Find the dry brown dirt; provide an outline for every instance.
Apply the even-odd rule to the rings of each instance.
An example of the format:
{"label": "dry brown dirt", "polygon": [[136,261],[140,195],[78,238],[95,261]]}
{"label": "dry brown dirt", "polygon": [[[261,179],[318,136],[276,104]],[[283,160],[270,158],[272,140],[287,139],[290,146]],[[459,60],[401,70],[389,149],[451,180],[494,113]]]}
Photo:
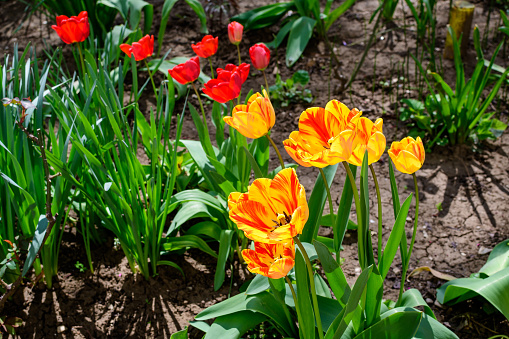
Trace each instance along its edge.
{"label": "dry brown dirt", "polygon": [[[169,337],[171,333],[184,328],[195,315],[208,306],[227,298],[231,274],[233,295],[247,278],[234,262],[233,270],[228,270],[225,285],[218,291],[213,291],[214,259],[198,251],[190,251],[172,258],[185,271],[185,279],[173,268],[161,267],[159,275],[149,281],[131,273],[122,252],[113,249],[112,238],[108,236],[105,243],[93,249],[95,274],[81,273],[74,267],[77,261],[85,263],[86,259],[81,237],[76,235],[76,228],[71,224],[65,233],[60,256],[60,271],[51,291],[41,284],[19,291],[5,309],[8,314],[21,317],[26,323],[17,331],[19,338],[64,337],[90,338],[111,337]],[[509,136],[506,132],[499,140],[485,144],[480,152],[473,152],[469,147],[439,148],[427,154],[424,166],[417,174],[420,191],[420,213],[416,244],[410,267],[429,266],[441,272],[458,277],[466,277],[480,268],[489,256],[482,251],[491,248],[509,236]],[[415,48],[415,33],[409,9],[400,0],[394,22],[377,39],[351,89],[343,93],[335,92],[339,79],[332,79],[332,97],[363,111],[371,119],[382,117],[388,143],[406,136],[405,126],[397,120],[395,88],[385,90],[377,83],[394,78],[397,68]],[[496,333],[509,334],[509,324],[501,314],[487,315],[481,310],[483,301],[475,300],[451,308],[440,306],[436,301],[436,290],[443,282],[427,272],[410,279],[406,286],[419,289],[439,318],[462,338],[486,338]],[[363,51],[363,44],[373,25],[368,23],[369,17],[379,4],[376,0],[358,1],[331,29],[330,34],[342,64],[338,70],[348,78]],[[23,6],[13,1],[3,1],[0,19],[0,54],[8,53],[16,41],[23,47],[30,40],[41,50],[43,38],[54,47],[62,45],[50,28],[51,24],[45,16],[37,14],[17,34],[12,33],[22,19]],[[313,106],[324,106],[329,98],[328,75],[329,59],[323,44],[313,39],[301,60],[291,70],[284,66],[284,46],[274,53],[268,71],[269,83],[274,82],[276,62],[284,80],[298,69],[306,69],[312,78],[309,87],[315,98]],[[193,54],[190,45],[201,39],[197,21],[185,2],[178,2],[173,10],[162,49],[173,48],[170,57]],[[298,103],[277,111],[277,123],[271,135],[280,144],[297,127],[299,114],[309,105]],[[385,230],[389,230],[394,220],[388,176],[388,156],[374,165],[380,181]],[[236,49],[228,42],[225,24],[218,21],[210,25],[211,33],[220,37],[220,59],[215,59],[215,68],[236,60]],[[356,234],[348,231],[344,244],[344,270],[351,284],[359,273],[357,254]],[[482,2],[478,1],[474,19],[482,33],[490,29],[487,56],[498,41],[495,32],[500,18],[494,11],[488,28]],[[444,42],[449,0],[438,1],[437,55],[441,54]],[[241,45],[244,61],[248,61],[247,48],[254,43],[271,40],[275,27],[255,32],[247,32]],[[385,298],[394,300],[397,296],[401,266],[397,257],[385,283]],[[418,94],[413,76],[415,68],[411,62],[407,81],[397,98],[416,98]],[[297,170],[301,182],[310,193],[318,173],[315,169],[302,167]],[[401,200],[413,191],[412,176],[396,173]],[[345,173],[339,168],[332,187],[333,197],[338,203]],[[374,185],[370,182],[372,231],[376,231],[377,217]],[[259,72],[253,71],[244,88],[257,88],[264,82]],[[197,135],[192,119],[185,120],[183,138],[196,139]],[[452,62],[443,60],[445,79],[453,81],[455,75]],[[467,72],[475,65],[475,52],[472,48],[465,57]],[[140,105],[147,112],[154,98],[145,94]],[[508,114],[506,103],[501,103],[500,118],[507,123]],[[254,2],[240,1],[241,9],[253,9]],[[411,231],[414,209],[412,205],[406,234]],[[156,16],[160,15],[162,1],[154,1]],[[321,228],[320,235],[332,236],[330,229]],[[191,327],[190,337],[200,337],[200,332]],[[500,58],[496,61],[502,66],[507,66],[507,60]],[[271,153],[271,163],[274,168],[278,159]],[[288,154],[283,154],[286,161],[292,162]],[[176,110],[183,109],[180,102]]]}

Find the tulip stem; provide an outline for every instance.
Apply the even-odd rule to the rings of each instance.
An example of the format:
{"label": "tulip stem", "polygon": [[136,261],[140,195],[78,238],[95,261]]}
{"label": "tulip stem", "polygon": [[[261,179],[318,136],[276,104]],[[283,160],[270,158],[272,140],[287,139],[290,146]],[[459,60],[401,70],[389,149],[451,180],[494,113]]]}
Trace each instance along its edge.
{"label": "tulip stem", "polygon": [[213,80],[214,78],[214,72],[212,63],[211,58],[211,57],[208,58],[209,62],[211,71],[211,76]]}
{"label": "tulip stem", "polygon": [[311,263],[306,251],[303,245],[300,241],[296,235],[293,239],[298,246],[303,256],[306,263],[307,268],[309,277],[310,288],[312,297],[317,329],[319,334],[319,338],[322,339],[324,338],[323,333],[321,318],[318,305],[314,280],[314,276]]}
{"label": "tulip stem", "polygon": [[285,169],[284,161],[283,160],[278,148],[272,139],[269,135],[270,134],[267,134],[265,135],[273,147],[275,151],[276,152],[279,159],[281,165],[281,169]]}
{"label": "tulip stem", "polygon": [[237,46],[238,55],[239,63],[239,67],[241,64],[241,57],[239,44],[235,45]]}
{"label": "tulip stem", "polygon": [[332,199],[329,186],[324,172],[322,168],[319,168],[319,170],[322,176],[327,194],[329,205],[330,212],[331,218],[331,224],[334,229],[335,226],[335,218],[333,206]]}
{"label": "tulip stem", "polygon": [[416,201],[415,210],[415,214],[414,227],[410,245],[407,257],[407,263],[409,263],[409,258],[411,257],[411,253],[412,253],[416,235],[418,223],[419,203],[419,194],[417,178],[415,174],[416,173],[413,173],[413,177],[415,190],[415,197]]}
{"label": "tulip stem", "polygon": [[[302,318],[302,317],[300,309],[298,305],[297,298],[293,285],[288,276],[285,276],[285,279],[290,288],[294,301],[297,314],[297,316],[300,323]],[[291,321],[290,323],[292,323]]]}
{"label": "tulip stem", "polygon": [[85,73],[85,69],[83,56],[82,51],[80,45],[80,43],[77,43],[78,49],[79,54],[81,63],[82,71],[82,75],[83,77]]}
{"label": "tulip stem", "polygon": [[355,179],[347,162],[343,160],[343,164],[347,173],[352,189],[355,203],[356,207],[357,217],[357,222],[360,223],[361,221],[362,213],[360,209],[359,197],[357,189],[355,182]]}
{"label": "tulip stem", "polygon": [[267,78],[265,72],[265,70],[262,71],[264,78],[265,82],[266,90],[270,98],[270,94]]}
{"label": "tulip stem", "polygon": [[[195,85],[194,86],[194,82],[191,83],[199,102],[203,118],[203,122],[204,126],[208,126],[207,125],[206,117],[204,109],[202,102],[202,101],[198,92]],[[208,128],[205,129],[208,130]]]}
{"label": "tulip stem", "polygon": [[[241,57],[239,43],[235,46],[237,46],[238,55],[239,63],[239,68],[241,64]],[[240,90],[239,95],[237,98],[237,102],[238,106],[240,104],[241,96],[241,92]]]}
{"label": "tulip stem", "polygon": [[[404,290],[404,284],[406,280],[406,275],[408,271],[409,263],[415,240],[418,222],[419,202],[419,193],[417,179],[415,173],[413,173],[413,177],[415,189],[415,196],[416,200],[415,211],[415,215],[414,226],[410,246],[406,258],[402,258],[402,275],[401,279],[399,295],[396,307],[400,305],[402,297]],[[406,236],[405,234],[402,236]]]}
{"label": "tulip stem", "polygon": [[[359,226],[363,225],[363,217],[357,188],[355,183],[355,179],[347,162],[343,160],[343,164],[347,173],[352,188],[356,209],[357,218],[357,222]],[[365,261],[361,258],[364,258],[364,255],[359,255],[359,259],[361,269],[365,269]],[[363,246],[359,246],[359,254],[365,249],[361,247]],[[359,238],[363,236],[364,238],[365,234],[360,234],[359,230],[358,228]],[[360,239],[358,244],[361,244]]]}
{"label": "tulip stem", "polygon": [[379,185],[375,171],[371,163],[369,166],[372,174],[375,185],[376,193],[377,197],[378,211],[378,259],[379,261],[382,255],[382,232],[383,234],[382,225],[382,206]]}
{"label": "tulip stem", "polygon": [[152,72],[151,74],[150,68],[148,63],[145,58],[144,60],[149,76],[150,77],[153,88],[156,99],[156,106],[158,102],[158,96],[157,91],[154,80],[153,79]]}

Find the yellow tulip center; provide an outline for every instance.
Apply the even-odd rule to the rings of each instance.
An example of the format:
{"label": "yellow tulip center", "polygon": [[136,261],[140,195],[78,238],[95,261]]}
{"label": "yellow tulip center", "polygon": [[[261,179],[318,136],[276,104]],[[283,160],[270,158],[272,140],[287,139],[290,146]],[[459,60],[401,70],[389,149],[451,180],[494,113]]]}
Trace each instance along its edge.
{"label": "yellow tulip center", "polygon": [[332,144],[336,138],[334,137],[332,137],[327,141],[328,145],[329,146],[324,146],[325,149],[330,149]]}
{"label": "yellow tulip center", "polygon": [[274,228],[275,229],[276,229],[289,223],[290,223],[291,219],[291,218],[284,210],[283,214],[277,214],[276,220],[271,220],[277,225],[273,226]]}

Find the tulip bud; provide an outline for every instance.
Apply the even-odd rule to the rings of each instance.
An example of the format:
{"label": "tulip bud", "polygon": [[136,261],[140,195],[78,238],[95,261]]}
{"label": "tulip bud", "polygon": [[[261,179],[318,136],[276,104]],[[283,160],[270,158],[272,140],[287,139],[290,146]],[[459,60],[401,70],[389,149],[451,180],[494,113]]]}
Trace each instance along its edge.
{"label": "tulip bud", "polygon": [[252,63],[255,68],[261,71],[264,71],[267,67],[270,61],[270,51],[264,44],[260,43],[261,44],[256,44],[249,49],[250,58]]}
{"label": "tulip bud", "polygon": [[230,42],[235,45],[239,45],[242,39],[243,29],[243,25],[237,22],[233,21],[228,26],[228,34]]}

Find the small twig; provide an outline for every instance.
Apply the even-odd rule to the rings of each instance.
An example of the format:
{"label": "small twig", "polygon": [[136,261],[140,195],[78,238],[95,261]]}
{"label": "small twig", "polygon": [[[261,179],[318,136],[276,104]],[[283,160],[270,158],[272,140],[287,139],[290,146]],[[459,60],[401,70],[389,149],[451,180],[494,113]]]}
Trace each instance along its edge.
{"label": "small twig", "polygon": [[35,278],[33,282],[31,282],[30,286],[33,288],[42,278],[44,274],[44,267],[41,271],[41,273]]}

